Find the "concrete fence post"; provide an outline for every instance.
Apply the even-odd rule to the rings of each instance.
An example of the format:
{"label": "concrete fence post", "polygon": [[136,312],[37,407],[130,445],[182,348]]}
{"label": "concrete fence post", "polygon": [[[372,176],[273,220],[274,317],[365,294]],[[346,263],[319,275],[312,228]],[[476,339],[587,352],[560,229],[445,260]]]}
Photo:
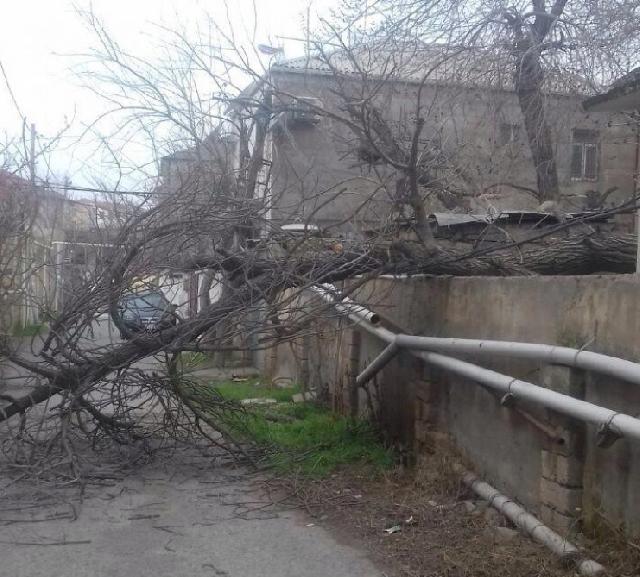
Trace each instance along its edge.
{"label": "concrete fence post", "polygon": [[450,446],[450,439],[448,434],[438,430],[438,414],[442,393],[441,375],[430,367],[422,366],[420,378],[413,382],[414,400],[414,450],[417,462],[420,463],[421,456],[434,449],[435,445],[442,444],[446,446]]}
{"label": "concrete fence post", "polygon": [[304,334],[301,340],[300,371],[300,378],[302,387],[306,391],[310,391],[310,360],[311,338],[309,334]]}
{"label": "concrete fence post", "polygon": [[[584,453],[586,429],[584,423],[580,423],[548,410],[548,421],[559,430],[563,440],[562,444],[549,442],[542,451],[540,488],[541,518],[544,522],[564,533],[579,531],[582,513]],[[585,375],[583,371],[560,366],[550,365],[543,368],[543,385],[550,389],[580,399],[584,399],[585,391]]]}
{"label": "concrete fence post", "polygon": [[349,345],[349,359],[348,388],[348,397],[347,401],[349,409],[350,415],[355,418],[359,416],[359,397],[358,386],[356,383],[356,379],[360,371],[360,363],[362,335],[358,329],[355,327],[351,329],[351,339]]}

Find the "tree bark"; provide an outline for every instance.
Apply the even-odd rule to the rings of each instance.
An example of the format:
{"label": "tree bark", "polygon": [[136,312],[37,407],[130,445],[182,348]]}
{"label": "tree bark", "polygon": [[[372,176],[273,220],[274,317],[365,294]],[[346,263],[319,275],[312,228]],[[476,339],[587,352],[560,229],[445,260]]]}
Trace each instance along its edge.
{"label": "tree bark", "polygon": [[559,189],[556,159],[550,129],[546,118],[543,93],[544,72],[540,60],[540,55],[536,48],[529,46],[526,50],[518,51],[515,78],[515,88],[524,120],[525,128],[534,166],[536,173],[538,197],[539,202],[547,200],[557,201],[559,197]]}
{"label": "tree bark", "polygon": [[404,243],[401,249],[392,247],[390,264],[396,263],[391,272],[410,274],[423,274],[465,276],[570,275],[586,275],[600,273],[630,274],[635,272],[635,263],[637,246],[635,234],[620,235],[583,235],[565,239],[555,239],[551,242],[521,249],[517,247],[507,250],[500,250],[484,256],[480,253],[475,257],[471,251],[459,250],[442,250],[435,257],[417,247]]}
{"label": "tree bark", "polygon": [[[244,262],[240,256],[233,258],[233,270],[242,265],[242,279],[223,293],[222,298],[197,314],[195,318],[152,335],[141,335],[102,354],[91,357],[68,368],[49,360],[45,369],[50,384],[38,387],[29,394],[15,400],[0,410],[0,423],[64,390],[86,390],[115,371],[161,351],[177,352],[196,342],[199,336],[227,325],[228,319],[243,312],[249,304],[261,301],[267,293],[326,282],[335,282],[364,274],[419,274],[467,276],[552,275],[580,275],[598,273],[634,273],[635,269],[637,244],[635,235],[593,235],[554,240],[535,246],[529,245],[521,250],[517,246],[493,252],[458,249],[440,250],[435,254],[421,243],[398,242],[339,253],[330,252],[284,260],[261,259],[249,254]],[[221,259],[219,255],[209,260],[210,265]]]}

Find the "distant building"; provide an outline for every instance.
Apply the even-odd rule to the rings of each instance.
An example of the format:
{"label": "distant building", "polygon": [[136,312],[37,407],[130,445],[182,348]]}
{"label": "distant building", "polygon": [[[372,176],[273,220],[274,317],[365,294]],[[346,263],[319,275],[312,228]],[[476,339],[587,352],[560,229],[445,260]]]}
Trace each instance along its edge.
{"label": "distant building", "polygon": [[0,170],[0,309],[0,330],[7,331],[13,326],[19,327],[40,322],[52,312],[55,306],[57,279],[53,249],[54,243],[64,239],[64,197],[43,186],[33,186],[31,182],[6,170]]}
{"label": "distant building", "polygon": [[[358,99],[373,98],[400,146],[407,148],[420,90],[425,125],[418,143],[430,166],[422,187],[428,212],[454,211],[479,213],[538,209],[540,204],[531,192],[536,189],[536,176],[516,94],[513,90],[511,70],[505,63],[464,53],[445,58],[441,47],[426,46],[412,52],[404,63],[398,54],[376,55],[374,51],[364,51],[348,57],[338,51],[327,60],[307,56],[275,64],[261,82],[255,82],[238,97],[235,111],[238,118],[267,107],[271,112],[263,172],[270,182],[258,187],[258,196],[268,195],[272,223],[310,222],[324,229],[357,233],[393,219],[398,202],[395,171],[363,143],[363,138],[335,117],[345,115],[345,106],[357,105]],[[586,90],[579,80],[566,74],[547,82],[546,107],[556,153],[563,211],[574,212],[628,199],[633,192],[635,156],[635,133],[627,124],[617,122],[616,113],[584,111],[581,105]],[[398,71],[386,77],[386,69],[393,67]],[[439,191],[433,183],[444,183]],[[431,71],[423,84],[425,70]]]}

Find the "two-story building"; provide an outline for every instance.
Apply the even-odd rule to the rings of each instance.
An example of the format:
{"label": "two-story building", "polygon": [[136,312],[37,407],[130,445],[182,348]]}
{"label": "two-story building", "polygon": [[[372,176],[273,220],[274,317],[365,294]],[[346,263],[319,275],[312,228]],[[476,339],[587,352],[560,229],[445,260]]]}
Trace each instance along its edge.
{"label": "two-story building", "polygon": [[[363,143],[362,128],[348,111],[362,101],[373,102],[399,146],[409,151],[418,116],[425,121],[418,139],[419,154],[428,160],[427,173],[420,189],[428,212],[497,213],[516,210],[540,210],[540,201],[536,196],[536,176],[519,103],[513,89],[512,70],[502,59],[460,51],[448,55],[442,47],[427,46],[413,50],[404,63],[396,53],[391,67],[388,56],[369,50],[345,54],[338,51],[326,56],[306,56],[274,64],[260,82],[255,82],[238,97],[235,109],[236,118],[252,118],[252,113],[269,109],[270,117],[264,149],[264,167],[256,194],[266,202],[273,224],[308,222],[325,230],[358,233],[398,216],[397,170]],[[581,103],[588,88],[573,75],[555,73],[547,79],[545,98],[546,120],[551,130],[558,170],[561,210],[568,212],[596,209],[631,197],[636,169],[636,130],[615,113],[583,110]]]}

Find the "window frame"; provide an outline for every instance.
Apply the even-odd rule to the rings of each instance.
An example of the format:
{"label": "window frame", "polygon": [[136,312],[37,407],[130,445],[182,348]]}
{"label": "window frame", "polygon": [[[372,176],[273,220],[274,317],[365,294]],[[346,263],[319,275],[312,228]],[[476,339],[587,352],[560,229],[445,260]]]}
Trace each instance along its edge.
{"label": "window frame", "polygon": [[500,122],[498,129],[498,145],[503,148],[511,148],[521,143],[521,125],[517,123],[505,122]]}
{"label": "window frame", "polygon": [[[597,130],[577,129],[572,130],[571,148],[569,168],[569,173],[571,181],[578,182],[597,182],[600,177],[600,151],[599,134]],[[578,147],[580,150],[580,174],[574,173],[574,153]],[[589,151],[593,151],[593,163],[592,170],[590,170],[588,161]],[[577,131],[583,131],[582,137],[577,137]],[[594,174],[591,177],[590,173]]]}

